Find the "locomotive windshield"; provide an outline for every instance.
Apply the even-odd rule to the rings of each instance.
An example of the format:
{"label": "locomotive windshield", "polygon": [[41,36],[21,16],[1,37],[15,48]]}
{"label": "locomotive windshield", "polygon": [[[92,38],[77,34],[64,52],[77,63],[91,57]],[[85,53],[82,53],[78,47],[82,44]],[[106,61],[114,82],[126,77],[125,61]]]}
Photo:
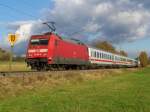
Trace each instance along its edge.
{"label": "locomotive windshield", "polygon": [[30,44],[35,46],[36,45],[48,45],[48,41],[50,40],[47,39],[31,39],[31,40]]}

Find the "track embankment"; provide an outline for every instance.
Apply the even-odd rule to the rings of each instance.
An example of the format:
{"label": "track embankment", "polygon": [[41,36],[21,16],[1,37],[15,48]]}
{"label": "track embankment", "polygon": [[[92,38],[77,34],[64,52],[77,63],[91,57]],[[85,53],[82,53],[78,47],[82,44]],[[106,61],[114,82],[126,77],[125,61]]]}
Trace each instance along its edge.
{"label": "track embankment", "polygon": [[13,76],[24,76],[28,75],[26,76],[33,75],[47,75],[51,74],[56,75],[54,74],[59,74],[63,75],[61,74],[72,73],[81,73],[86,74],[93,73],[91,74],[96,73],[101,73],[99,74],[103,73],[102,74],[105,72],[109,72],[111,73],[119,71],[127,71],[125,70],[130,71],[138,70],[135,68],[130,68],[126,69],[98,69],[84,70],[61,70],[57,71],[59,70],[53,71],[4,71],[0,72],[0,76],[8,76],[6,77]]}

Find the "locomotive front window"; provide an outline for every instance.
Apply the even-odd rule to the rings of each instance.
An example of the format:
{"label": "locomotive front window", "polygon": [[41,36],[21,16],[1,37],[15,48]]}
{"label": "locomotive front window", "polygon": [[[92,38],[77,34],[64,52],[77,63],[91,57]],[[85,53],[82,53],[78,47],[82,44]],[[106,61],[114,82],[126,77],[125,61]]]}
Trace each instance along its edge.
{"label": "locomotive front window", "polygon": [[31,45],[48,45],[48,39],[32,39],[31,41]]}

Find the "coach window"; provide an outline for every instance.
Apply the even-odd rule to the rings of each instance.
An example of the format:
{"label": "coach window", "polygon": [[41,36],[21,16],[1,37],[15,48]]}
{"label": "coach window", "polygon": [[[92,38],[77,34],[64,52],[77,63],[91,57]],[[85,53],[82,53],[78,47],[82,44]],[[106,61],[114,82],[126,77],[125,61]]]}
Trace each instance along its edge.
{"label": "coach window", "polygon": [[92,51],[92,57],[94,57],[94,51]]}
{"label": "coach window", "polygon": [[94,55],[94,51],[92,51],[92,56],[95,57]]}
{"label": "coach window", "polygon": [[94,55],[94,51],[92,51],[92,56],[95,57]]}
{"label": "coach window", "polygon": [[96,52],[96,56],[98,59],[98,52]]}
{"label": "coach window", "polygon": [[104,54],[104,59],[106,59],[106,54]]}
{"label": "coach window", "polygon": [[99,51],[99,58],[101,58],[101,53]]}
{"label": "coach window", "polygon": [[98,51],[97,53],[97,59],[98,57]]}
{"label": "coach window", "polygon": [[96,58],[96,50],[94,53],[94,57]]}
{"label": "coach window", "polygon": [[95,51],[93,51],[93,56],[95,59]]}
{"label": "coach window", "polygon": [[106,59],[106,54],[104,54],[104,59]]}
{"label": "coach window", "polygon": [[99,58],[99,52],[97,52],[97,58]]}
{"label": "coach window", "polygon": [[91,57],[93,57],[93,52],[91,50]]}
{"label": "coach window", "polygon": [[118,61],[118,57],[116,55],[116,61]]}

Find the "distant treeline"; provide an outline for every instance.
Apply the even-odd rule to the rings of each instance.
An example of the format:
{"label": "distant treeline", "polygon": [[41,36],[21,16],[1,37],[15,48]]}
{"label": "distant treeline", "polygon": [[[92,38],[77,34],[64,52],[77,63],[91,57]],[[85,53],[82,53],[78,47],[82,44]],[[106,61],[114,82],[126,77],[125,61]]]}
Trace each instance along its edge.
{"label": "distant treeline", "polygon": [[0,48],[0,61],[5,61],[9,60],[10,54],[10,53]]}
{"label": "distant treeline", "polygon": [[[10,57],[10,52],[7,51],[2,49],[1,47],[0,49],[0,61],[9,61]],[[24,61],[25,59],[25,57],[19,56],[13,56],[13,61]]]}
{"label": "distant treeline", "polygon": [[106,41],[98,41],[93,43],[94,47],[101,49],[105,51],[106,51],[117,54],[124,56],[128,56],[127,52],[126,52],[123,50],[118,51],[120,50],[116,50],[116,48],[110,43]]}

